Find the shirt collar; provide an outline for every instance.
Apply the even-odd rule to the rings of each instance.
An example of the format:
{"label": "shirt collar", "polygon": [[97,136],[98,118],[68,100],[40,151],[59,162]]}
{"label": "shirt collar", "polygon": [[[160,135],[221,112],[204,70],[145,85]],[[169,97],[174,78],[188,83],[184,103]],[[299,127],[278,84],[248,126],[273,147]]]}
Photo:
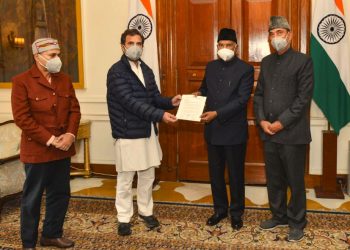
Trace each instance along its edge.
{"label": "shirt collar", "polygon": [[[135,67],[136,67],[135,63],[133,63],[135,62],[128,59],[129,63],[132,68]],[[140,67],[141,63],[138,59],[137,64],[137,67],[138,65],[137,69]]]}

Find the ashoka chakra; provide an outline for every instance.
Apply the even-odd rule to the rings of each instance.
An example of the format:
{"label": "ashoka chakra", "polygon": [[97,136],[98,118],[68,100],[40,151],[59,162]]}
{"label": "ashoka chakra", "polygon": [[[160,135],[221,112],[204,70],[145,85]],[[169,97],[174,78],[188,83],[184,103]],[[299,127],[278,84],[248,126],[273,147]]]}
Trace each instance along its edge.
{"label": "ashoka chakra", "polygon": [[328,44],[335,44],[342,40],[342,39],[345,35],[346,31],[346,27],[345,22],[340,16],[333,14],[331,14],[326,16],[322,19],[318,25],[317,30],[318,35],[320,39],[324,42]]}
{"label": "ashoka chakra", "polygon": [[137,29],[144,37],[146,39],[151,35],[152,31],[152,23],[149,17],[146,16],[142,14],[139,14],[135,16],[129,21],[128,28],[131,29]]}

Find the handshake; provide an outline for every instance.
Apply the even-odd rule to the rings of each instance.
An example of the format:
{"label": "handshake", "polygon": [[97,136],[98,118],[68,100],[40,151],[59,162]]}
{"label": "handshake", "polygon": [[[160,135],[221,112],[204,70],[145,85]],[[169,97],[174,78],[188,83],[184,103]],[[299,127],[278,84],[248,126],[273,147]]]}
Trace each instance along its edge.
{"label": "handshake", "polygon": [[59,149],[64,151],[68,151],[71,146],[75,140],[75,138],[72,134],[68,133],[66,133],[56,137],[55,137],[51,144],[52,145]]}

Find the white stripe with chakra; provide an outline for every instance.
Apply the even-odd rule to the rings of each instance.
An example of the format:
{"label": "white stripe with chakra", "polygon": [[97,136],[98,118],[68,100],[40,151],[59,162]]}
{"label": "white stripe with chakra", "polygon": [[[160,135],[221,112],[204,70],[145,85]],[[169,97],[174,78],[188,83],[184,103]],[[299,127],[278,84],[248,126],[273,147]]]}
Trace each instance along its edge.
{"label": "white stripe with chakra", "polygon": [[[340,11],[336,6],[335,1],[329,0],[312,0],[312,33],[315,38],[325,50],[328,55],[331,59],[339,71],[340,77],[350,96],[350,33],[349,35],[350,30],[347,24],[350,24],[350,16],[347,14],[350,14],[350,0],[343,1],[345,16]],[[318,25],[324,17],[330,14],[334,14],[340,17],[344,20],[346,25],[346,29],[345,36],[337,43],[333,44],[329,44],[322,41],[318,35]]]}

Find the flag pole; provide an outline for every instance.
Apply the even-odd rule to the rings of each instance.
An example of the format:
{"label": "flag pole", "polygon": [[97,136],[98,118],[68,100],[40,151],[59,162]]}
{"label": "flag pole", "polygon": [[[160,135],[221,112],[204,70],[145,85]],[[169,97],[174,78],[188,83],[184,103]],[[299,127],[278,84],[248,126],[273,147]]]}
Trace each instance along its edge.
{"label": "flag pole", "polygon": [[331,129],[330,123],[328,120],[327,130],[322,130],[323,138],[323,150],[322,155],[323,163],[322,173],[320,181],[320,186],[315,187],[316,198],[325,198],[344,199],[344,195],[339,184],[337,182],[337,135],[334,130]]}

